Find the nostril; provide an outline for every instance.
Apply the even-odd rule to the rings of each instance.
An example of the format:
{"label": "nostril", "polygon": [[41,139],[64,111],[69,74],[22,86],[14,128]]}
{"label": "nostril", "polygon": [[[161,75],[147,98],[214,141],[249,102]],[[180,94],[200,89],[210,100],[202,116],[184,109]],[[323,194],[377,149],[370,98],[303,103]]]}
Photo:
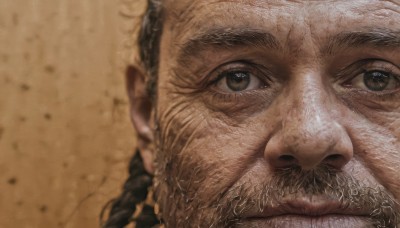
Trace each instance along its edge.
{"label": "nostril", "polygon": [[323,162],[324,163],[330,166],[340,169],[346,162],[346,160],[344,156],[340,154],[333,154],[326,157]]}
{"label": "nostril", "polygon": [[286,168],[291,166],[296,165],[297,161],[297,160],[294,156],[290,155],[279,155],[275,161],[274,166],[277,168]]}
{"label": "nostril", "polygon": [[342,155],[338,154],[333,154],[328,156],[324,159],[327,161],[337,161],[341,159],[342,157]]}
{"label": "nostril", "polygon": [[279,158],[279,160],[287,162],[291,162],[295,160],[295,158],[291,155],[281,155]]}

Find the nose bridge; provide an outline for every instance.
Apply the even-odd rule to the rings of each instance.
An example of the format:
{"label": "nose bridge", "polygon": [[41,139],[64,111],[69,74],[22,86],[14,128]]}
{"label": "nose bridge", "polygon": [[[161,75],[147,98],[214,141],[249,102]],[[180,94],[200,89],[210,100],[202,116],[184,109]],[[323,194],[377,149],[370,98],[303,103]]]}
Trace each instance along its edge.
{"label": "nose bridge", "polygon": [[282,124],[281,129],[275,132],[271,137],[265,148],[265,158],[275,167],[287,167],[295,164],[301,166],[302,169],[310,169],[314,168],[320,164],[325,163],[339,169],[349,161],[353,154],[353,149],[351,141],[343,126],[338,123],[334,113],[337,106],[334,98],[329,94],[328,87],[324,86],[322,78],[311,73],[297,75],[288,87],[287,93],[283,96],[281,101],[286,105],[281,105],[280,113]]}
{"label": "nose bridge", "polygon": [[331,126],[335,125],[335,120],[331,117],[334,106],[329,100],[328,92],[325,88],[320,77],[313,77],[312,73],[308,73],[300,76],[293,81],[290,91],[288,105],[286,106],[287,110],[283,110],[282,128],[284,136],[284,140],[289,144],[298,144],[299,139],[304,145],[304,143],[313,143],[315,138],[327,138],[324,140],[329,140],[326,134],[332,130]]}

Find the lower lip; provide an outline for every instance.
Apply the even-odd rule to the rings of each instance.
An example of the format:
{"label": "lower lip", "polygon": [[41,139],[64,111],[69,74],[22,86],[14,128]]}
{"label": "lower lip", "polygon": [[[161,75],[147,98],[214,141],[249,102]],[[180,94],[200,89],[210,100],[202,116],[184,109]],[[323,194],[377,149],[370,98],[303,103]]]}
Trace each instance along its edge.
{"label": "lower lip", "polygon": [[285,228],[307,227],[320,228],[333,227],[348,228],[346,227],[356,228],[361,227],[359,228],[373,227],[368,218],[363,216],[358,216],[338,215],[333,214],[333,215],[314,216],[292,215],[284,215],[276,216],[268,218],[251,218],[241,221],[236,227],[274,227]]}

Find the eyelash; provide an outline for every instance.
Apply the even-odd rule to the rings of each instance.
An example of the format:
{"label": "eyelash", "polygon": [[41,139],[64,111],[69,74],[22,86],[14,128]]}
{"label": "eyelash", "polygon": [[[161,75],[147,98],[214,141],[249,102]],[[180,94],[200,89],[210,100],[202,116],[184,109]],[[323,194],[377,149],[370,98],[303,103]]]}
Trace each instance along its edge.
{"label": "eyelash", "polygon": [[[370,72],[376,71],[380,71],[388,74],[392,76],[397,80],[400,82],[400,73],[395,73],[396,69],[396,67],[390,63],[387,63],[382,60],[378,59],[367,59],[358,62],[352,65],[351,68],[357,68],[354,73],[348,72],[345,71],[349,71],[348,70],[344,70],[344,74],[343,72],[339,74],[339,75],[343,74],[344,75],[339,77],[339,81],[341,77],[344,81],[345,80],[341,85],[346,88],[346,84],[350,84],[352,80],[353,80],[361,74],[364,74]],[[373,94],[379,94],[379,92],[373,92]],[[388,93],[386,92],[382,92],[382,94]],[[349,77],[348,76],[349,74],[353,76]],[[373,65],[371,67],[367,66],[369,65]],[[352,71],[352,69],[349,70],[350,71]],[[400,70],[396,70],[400,72]]]}
{"label": "eyelash", "polygon": [[[211,74],[212,76],[208,80],[207,87],[214,85],[219,81],[223,79],[227,74],[227,73],[236,72],[249,72],[263,82],[264,84],[269,85],[268,81],[270,81],[270,80],[263,71],[267,71],[265,70],[261,70],[262,66],[258,65],[258,64],[242,60],[244,61],[240,61],[230,62],[225,64],[212,73]],[[246,91],[242,92],[238,92],[238,94],[241,93],[247,93],[250,91]],[[232,65],[238,65],[236,66],[230,66]]]}
{"label": "eyelash", "polygon": [[251,99],[255,96],[260,95],[259,90],[249,90],[232,93],[224,93],[212,87],[216,86],[219,81],[226,77],[227,73],[241,71],[248,72],[258,78],[263,83],[268,86],[269,84],[269,79],[264,72],[266,69],[261,70],[262,66],[259,66],[258,64],[247,61],[233,61],[225,64],[209,74],[209,77],[204,78],[204,88],[210,96],[206,96],[212,100],[212,103],[227,103],[225,102],[231,103],[238,104],[242,101]]}
{"label": "eyelash", "polygon": [[233,102],[237,102],[241,99],[239,98],[243,98],[243,93],[230,93],[232,94],[225,93],[221,93],[214,90],[210,90],[211,98],[212,100],[217,101],[225,101],[229,99],[229,100]]}
{"label": "eyelash", "polygon": [[[217,82],[222,79],[225,75],[226,74],[230,72],[243,71],[251,71],[247,68],[249,67],[242,67],[244,66],[238,67],[228,67],[226,66],[233,64],[239,64],[236,62],[232,63],[229,63],[225,64],[220,68],[216,70],[216,71],[212,73],[211,80],[209,81],[209,85],[215,84]],[[228,68],[226,69],[223,68],[226,67]]]}
{"label": "eyelash", "polygon": [[381,71],[391,75],[398,79],[400,79],[400,75],[399,75],[393,72],[396,70],[392,67],[382,66],[384,67],[379,68],[369,69],[365,69],[365,68],[361,70],[361,73],[365,73],[373,71]]}

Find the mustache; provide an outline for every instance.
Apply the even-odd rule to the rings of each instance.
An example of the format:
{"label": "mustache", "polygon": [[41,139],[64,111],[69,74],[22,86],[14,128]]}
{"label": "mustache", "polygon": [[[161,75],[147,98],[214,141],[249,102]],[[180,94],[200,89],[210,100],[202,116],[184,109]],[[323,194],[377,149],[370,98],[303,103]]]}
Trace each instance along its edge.
{"label": "mustache", "polygon": [[222,222],[217,226],[226,227],[233,227],[241,221],[249,211],[261,213],[267,208],[276,207],[283,204],[288,198],[321,196],[340,203],[339,209],[348,210],[361,210],[368,213],[371,224],[375,227],[397,227],[400,216],[399,203],[381,186],[369,186],[357,180],[350,175],[336,170],[328,166],[321,166],[313,170],[305,171],[296,166],[277,170],[271,180],[264,184],[260,185],[242,184],[232,188],[221,195],[214,205],[217,211],[216,215],[219,217],[214,220]]}

